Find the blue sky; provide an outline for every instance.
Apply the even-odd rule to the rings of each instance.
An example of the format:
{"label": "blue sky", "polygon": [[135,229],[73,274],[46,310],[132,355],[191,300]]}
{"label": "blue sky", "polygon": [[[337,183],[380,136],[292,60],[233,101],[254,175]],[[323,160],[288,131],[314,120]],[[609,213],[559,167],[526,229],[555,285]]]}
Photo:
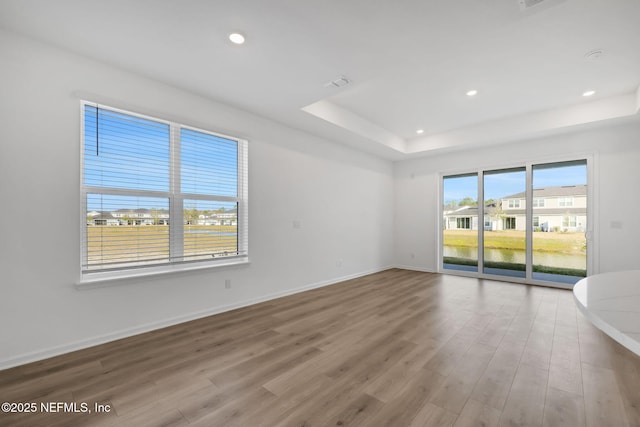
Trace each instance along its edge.
{"label": "blue sky", "polygon": [[[168,124],[102,109],[96,114],[96,108],[86,104],[84,114],[85,121],[84,174],[85,186],[119,188],[148,191],[169,192],[170,142],[170,128]],[[237,197],[237,162],[238,150],[236,141],[184,128],[180,130],[181,155],[181,192],[190,194],[226,196]],[[168,209],[168,199],[151,197],[123,197],[91,195],[87,200],[87,210],[109,211],[119,209],[151,208]],[[212,203],[200,203],[209,207]],[[217,202],[221,206],[228,206]]]}
{"label": "blue sky", "polygon": [[[550,168],[544,167],[534,167],[533,174],[533,182],[534,188],[543,188],[556,186],[579,185],[587,185],[586,165],[570,164],[566,166]],[[485,199],[495,199],[525,191],[525,172],[524,170],[513,172],[508,171],[498,174],[485,174]],[[444,179],[444,201],[460,200],[469,197],[477,200],[477,186],[478,180],[477,175],[448,178]]]}

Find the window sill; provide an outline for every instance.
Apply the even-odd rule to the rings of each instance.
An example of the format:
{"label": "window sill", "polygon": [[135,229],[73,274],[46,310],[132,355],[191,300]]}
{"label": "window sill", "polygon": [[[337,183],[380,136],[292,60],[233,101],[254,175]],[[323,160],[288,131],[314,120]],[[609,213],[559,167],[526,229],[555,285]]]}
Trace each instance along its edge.
{"label": "window sill", "polygon": [[166,265],[154,267],[149,267],[130,270],[106,272],[86,273],[81,275],[81,279],[75,286],[79,289],[88,289],[96,287],[101,287],[141,278],[164,276],[172,274],[206,270],[213,270],[228,267],[247,265],[251,264],[248,257],[241,257],[232,259],[233,260],[202,263]]}

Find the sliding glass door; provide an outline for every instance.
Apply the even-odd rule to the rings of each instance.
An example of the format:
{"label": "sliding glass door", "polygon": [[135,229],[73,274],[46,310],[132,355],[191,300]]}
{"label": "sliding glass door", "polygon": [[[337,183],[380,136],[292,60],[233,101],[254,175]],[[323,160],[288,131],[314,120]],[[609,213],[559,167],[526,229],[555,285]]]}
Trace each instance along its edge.
{"label": "sliding glass door", "polygon": [[532,169],[533,193],[531,222],[533,233],[533,279],[566,283],[573,283],[586,276],[587,270],[587,182],[587,161],[581,161],[533,165]]}
{"label": "sliding glass door", "polygon": [[[518,167],[492,170],[481,170],[466,174],[443,176],[442,243],[442,270],[465,271],[483,276],[505,276],[519,280],[553,282],[567,284],[574,284],[587,274],[588,193],[587,182],[587,160],[578,160],[565,162],[526,164]],[[483,209],[479,209],[481,199]]]}
{"label": "sliding glass door", "polygon": [[526,219],[524,214],[525,210],[526,190],[526,169],[524,167],[502,170],[487,171],[483,173],[484,182],[484,220],[485,226],[483,230],[484,262],[483,273],[515,277],[526,277]]}
{"label": "sliding glass door", "polygon": [[457,270],[478,272],[478,175],[474,174],[448,176],[443,179],[443,194],[445,203],[443,207],[443,261],[445,268]]}

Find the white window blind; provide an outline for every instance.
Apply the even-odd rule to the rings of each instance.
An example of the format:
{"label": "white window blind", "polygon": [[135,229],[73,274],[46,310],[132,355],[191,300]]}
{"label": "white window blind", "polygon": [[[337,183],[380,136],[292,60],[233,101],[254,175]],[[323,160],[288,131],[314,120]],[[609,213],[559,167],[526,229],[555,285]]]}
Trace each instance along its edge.
{"label": "white window blind", "polygon": [[82,273],[90,273],[192,262],[209,262],[214,264],[218,261],[247,256],[248,241],[247,170],[247,141],[184,126],[179,124],[84,102],[83,107],[83,171],[82,196],[84,201],[82,235]]}

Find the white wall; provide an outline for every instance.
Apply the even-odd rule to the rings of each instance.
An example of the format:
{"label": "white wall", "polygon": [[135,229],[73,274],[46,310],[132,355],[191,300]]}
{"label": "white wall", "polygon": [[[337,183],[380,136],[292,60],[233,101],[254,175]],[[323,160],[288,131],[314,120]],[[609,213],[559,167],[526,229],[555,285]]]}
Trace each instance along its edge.
{"label": "white wall", "polygon": [[[0,175],[0,369],[88,345],[304,288],[384,269],[393,264],[393,164],[157,82],[0,31],[1,66],[0,71]],[[80,150],[80,98],[249,139],[250,263],[251,265],[135,280],[100,288],[79,291],[74,285],[79,278],[80,245],[79,172]],[[301,229],[293,229],[292,221],[301,221]],[[224,289],[225,278],[232,281],[231,289]]]}
{"label": "white wall", "polygon": [[[497,168],[521,164],[527,161],[552,161],[576,154],[588,154],[593,156],[595,168],[592,175],[594,207],[594,245],[591,249],[595,255],[593,273],[629,269],[640,269],[640,225],[637,220],[637,214],[640,210],[640,199],[637,186],[640,181],[640,121],[636,118],[596,128],[592,127],[550,137],[468,151],[463,151],[426,158],[415,159],[395,164],[395,247],[396,265],[426,271],[438,271],[437,249],[439,205],[438,200],[440,173],[456,173],[475,170],[479,168]],[[622,228],[617,228],[613,223],[621,223]]]}
{"label": "white wall", "polygon": [[[66,351],[309,287],[333,282],[396,265],[436,271],[439,172],[459,172],[478,167],[498,167],[527,160],[546,159],[575,152],[596,154],[595,182],[597,202],[597,253],[600,272],[640,267],[640,229],[634,221],[640,205],[636,187],[640,179],[640,126],[637,122],[587,130],[510,145],[410,160],[393,164],[157,82],[0,31],[0,88],[0,325],[0,369]],[[237,267],[134,280],[107,287],[79,291],[74,285],[79,277],[80,98],[246,138],[250,141],[250,266]],[[225,278],[232,280],[232,289],[224,289]],[[301,230],[291,227],[294,220],[302,222]],[[622,228],[612,228],[612,222],[622,223]]]}

